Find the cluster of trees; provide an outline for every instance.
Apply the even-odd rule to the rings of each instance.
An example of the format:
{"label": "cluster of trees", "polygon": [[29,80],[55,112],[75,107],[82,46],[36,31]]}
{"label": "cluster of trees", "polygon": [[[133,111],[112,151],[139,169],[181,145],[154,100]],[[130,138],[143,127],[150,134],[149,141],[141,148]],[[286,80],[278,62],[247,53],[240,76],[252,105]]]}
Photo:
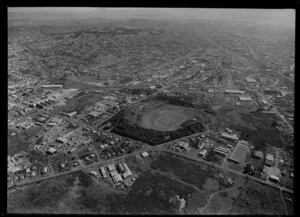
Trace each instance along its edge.
{"label": "cluster of trees", "polygon": [[145,88],[136,88],[132,89],[124,89],[121,91],[127,94],[135,95],[139,95],[143,94],[150,95],[155,92],[157,91],[155,89]]}
{"label": "cluster of trees", "polygon": [[193,97],[187,96],[182,96],[180,100],[177,96],[170,96],[162,94],[159,94],[159,95],[155,97],[155,99],[166,102],[170,104],[179,106],[188,107],[194,108],[194,104],[192,102],[191,104],[192,98]]}

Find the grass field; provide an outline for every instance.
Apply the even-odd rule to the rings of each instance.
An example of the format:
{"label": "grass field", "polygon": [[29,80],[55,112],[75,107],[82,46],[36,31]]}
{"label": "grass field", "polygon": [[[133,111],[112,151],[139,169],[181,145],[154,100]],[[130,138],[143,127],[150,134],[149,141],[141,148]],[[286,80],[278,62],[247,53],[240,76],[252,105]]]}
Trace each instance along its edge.
{"label": "grass field", "polygon": [[145,128],[158,130],[163,131],[171,131],[175,130],[179,128],[181,123],[193,117],[193,115],[191,111],[187,108],[178,106],[170,105],[164,105],[144,113],[140,122],[140,126]]}
{"label": "grass field", "polygon": [[[186,182],[195,185],[201,189],[205,188],[212,183],[207,183],[208,178],[214,180],[214,174],[218,172],[217,170],[211,167],[198,163],[176,156],[170,154],[163,151],[157,158],[153,160],[152,167],[153,169],[157,169],[168,172],[171,172],[182,180]],[[214,191],[215,189],[210,186],[208,190]],[[219,186],[219,183],[216,184]]]}
{"label": "grass field", "polygon": [[34,127],[27,130],[19,132],[17,132],[17,134],[13,136],[8,135],[8,155],[13,155],[21,151],[26,151],[28,148],[31,142],[30,143],[31,138],[35,136],[35,134],[39,132],[41,129],[41,127]]}

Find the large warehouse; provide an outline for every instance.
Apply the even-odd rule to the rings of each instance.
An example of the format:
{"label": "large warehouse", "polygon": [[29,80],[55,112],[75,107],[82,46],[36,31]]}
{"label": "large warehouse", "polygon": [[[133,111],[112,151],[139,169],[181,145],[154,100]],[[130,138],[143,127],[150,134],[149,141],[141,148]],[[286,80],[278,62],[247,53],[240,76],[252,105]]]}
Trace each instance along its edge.
{"label": "large warehouse", "polygon": [[242,162],[244,159],[247,153],[248,152],[250,151],[249,148],[248,144],[244,141],[240,141],[236,146],[233,151],[228,160],[238,164]]}

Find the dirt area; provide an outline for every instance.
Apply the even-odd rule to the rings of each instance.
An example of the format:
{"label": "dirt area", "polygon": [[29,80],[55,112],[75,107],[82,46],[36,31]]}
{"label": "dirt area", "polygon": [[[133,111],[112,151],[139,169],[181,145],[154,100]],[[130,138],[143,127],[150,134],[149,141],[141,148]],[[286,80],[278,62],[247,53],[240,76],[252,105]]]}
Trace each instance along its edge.
{"label": "dirt area", "polygon": [[182,198],[186,201],[188,200],[194,191],[193,188],[180,183],[166,176],[159,175],[155,175],[149,172],[145,172],[135,182],[132,186],[128,194],[118,197],[111,207],[111,212],[114,214],[175,214],[179,213],[180,206],[180,202],[177,197]]}
{"label": "dirt area", "polygon": [[185,209],[185,214],[190,215],[192,215],[199,214],[198,209],[205,206],[207,204],[209,196],[211,193],[204,190],[199,190],[199,191],[194,193],[188,201],[187,205]]}
{"label": "dirt area", "polygon": [[7,205],[8,213],[82,213],[100,213],[104,214],[108,212],[107,210],[110,204],[105,198],[107,194],[114,194],[104,182],[100,184],[96,182],[88,175],[82,172],[75,172],[68,175],[61,177],[47,180],[20,188],[8,191]]}
{"label": "dirt area", "polygon": [[207,178],[205,181],[205,184],[203,186],[204,189],[211,192],[214,192],[219,190],[219,182],[215,179],[211,178]]}
{"label": "dirt area", "polygon": [[266,185],[261,184],[256,182],[252,180],[249,180],[239,195],[233,203],[233,207],[231,211],[232,214],[261,214],[270,215],[274,214],[279,215],[285,213],[282,200],[280,194],[279,190]]}
{"label": "dirt area", "polygon": [[203,210],[203,214],[207,215],[214,214],[220,214],[224,215],[225,214],[229,214],[232,206],[233,200],[230,198],[222,196],[222,194],[218,193],[220,194],[215,195],[213,198],[209,207]]}

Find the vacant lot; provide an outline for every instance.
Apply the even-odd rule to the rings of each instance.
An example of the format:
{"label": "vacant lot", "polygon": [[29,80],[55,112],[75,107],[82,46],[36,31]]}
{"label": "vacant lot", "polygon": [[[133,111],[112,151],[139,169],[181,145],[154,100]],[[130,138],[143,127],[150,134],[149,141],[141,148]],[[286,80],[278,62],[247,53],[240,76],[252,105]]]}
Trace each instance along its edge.
{"label": "vacant lot", "polygon": [[230,111],[225,111],[225,113],[219,113],[216,119],[216,126],[223,128],[228,127],[236,130],[241,132],[241,138],[247,141],[252,141],[256,148],[256,149],[263,150],[266,148],[265,143],[269,143],[278,147],[282,146],[283,144],[280,134],[275,127],[277,119],[274,115],[259,113],[261,112],[250,113],[245,111],[241,111],[237,109]]}
{"label": "vacant lot", "polygon": [[111,213],[116,214],[174,214],[178,213],[179,207],[179,202],[176,198],[177,194],[180,198],[184,198],[186,202],[190,195],[194,192],[193,188],[180,183],[166,176],[159,175],[155,175],[149,172],[148,172],[141,175],[135,182],[132,186],[128,194],[117,198],[113,204],[111,208]]}
{"label": "vacant lot", "polygon": [[13,136],[8,135],[8,155],[13,155],[21,151],[26,151],[28,148],[31,142],[31,138],[35,138],[35,134],[39,132],[41,129],[41,127],[35,127],[19,132],[15,133],[17,134]]}
{"label": "vacant lot", "polygon": [[9,213],[102,213],[104,214],[108,212],[107,209],[110,205],[106,199],[106,196],[111,193],[105,183],[97,183],[88,175],[82,172],[74,172],[74,173],[61,177],[42,181],[41,183],[25,186],[21,188],[8,191],[7,208]]}
{"label": "vacant lot", "polygon": [[252,180],[249,180],[246,185],[241,192],[234,202],[233,207],[231,211],[232,214],[263,214],[270,215],[274,214],[279,215],[284,213],[283,201],[281,199],[279,190],[269,186],[256,182]]}
{"label": "vacant lot", "polygon": [[[210,185],[215,182],[211,182],[208,184],[206,180],[210,177],[210,180],[214,180],[214,174],[218,172],[217,170],[211,167],[189,160],[180,157],[164,152],[162,152],[158,157],[153,160],[152,167],[154,169],[159,169],[163,171],[169,172],[169,171],[173,173],[178,177],[184,181],[188,183],[192,184],[200,188],[201,189],[205,187],[203,186]],[[214,188],[210,186],[210,190],[214,191]],[[219,186],[219,183],[216,184]]]}

